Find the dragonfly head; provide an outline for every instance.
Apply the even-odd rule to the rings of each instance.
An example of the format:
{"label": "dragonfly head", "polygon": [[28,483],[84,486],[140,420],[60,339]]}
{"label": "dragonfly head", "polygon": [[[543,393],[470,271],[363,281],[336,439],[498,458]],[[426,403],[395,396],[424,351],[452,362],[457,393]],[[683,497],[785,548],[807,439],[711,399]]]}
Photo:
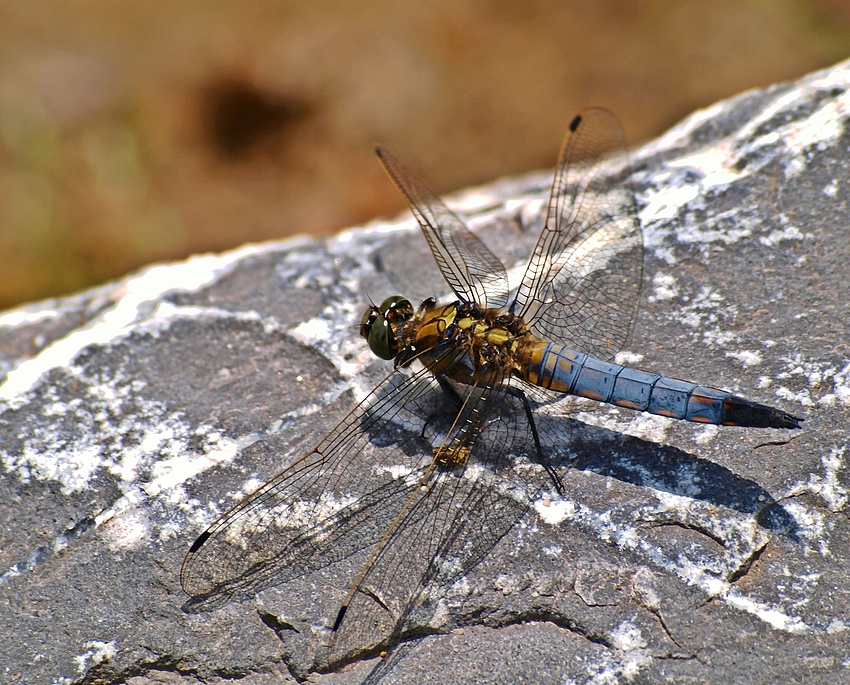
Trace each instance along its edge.
{"label": "dragonfly head", "polygon": [[389,360],[395,358],[399,351],[400,345],[398,337],[398,325],[411,318],[415,312],[410,302],[397,294],[386,299],[378,306],[372,306],[367,310],[362,319],[360,329],[361,336],[367,340],[373,353],[382,359]]}

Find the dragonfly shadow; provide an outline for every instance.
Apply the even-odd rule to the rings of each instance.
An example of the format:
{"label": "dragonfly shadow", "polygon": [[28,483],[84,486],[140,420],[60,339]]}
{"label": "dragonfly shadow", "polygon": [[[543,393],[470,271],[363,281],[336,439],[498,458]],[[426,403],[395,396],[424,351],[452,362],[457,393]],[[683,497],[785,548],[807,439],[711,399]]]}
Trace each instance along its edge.
{"label": "dragonfly shadow", "polygon": [[572,449],[575,455],[570,467],[615,478],[623,482],[701,501],[732,509],[743,514],[753,516],[761,527],[796,539],[797,521],[771,494],[755,481],[743,477],[728,468],[675,447],[660,444],[574,421]]}
{"label": "dragonfly shadow", "polygon": [[[253,540],[253,548],[264,550],[256,559],[239,543],[230,555],[220,554],[209,568],[208,590],[197,594],[184,604],[183,610],[192,613],[211,611],[346,560],[374,547],[396,519],[432,463],[434,446],[449,429],[458,401],[424,376],[414,404],[378,422],[372,411],[366,407],[354,426],[362,469],[357,480],[345,484],[337,499],[345,504],[326,517],[313,517],[311,525],[286,531],[290,521]],[[518,399],[506,396],[501,399],[499,422],[487,424],[480,437],[481,445],[467,462],[453,468],[435,465],[434,496],[441,501],[429,506],[412,506],[405,515],[403,536],[423,535],[437,516],[443,529],[442,540],[425,543],[417,553],[420,572],[417,597],[399,611],[392,642],[427,628],[429,611],[440,589],[475,566],[524,514],[540,490],[557,488],[532,454],[533,441]],[[566,482],[571,469],[589,471],[627,483],[722,506],[753,517],[764,528],[796,538],[797,523],[793,516],[756,482],[740,476],[725,467],[681,450],[583,423],[567,416],[535,414],[546,463]],[[379,404],[398,390],[394,381],[383,388],[377,399]],[[275,451],[275,445],[259,442],[246,450]],[[311,460],[319,464],[323,456],[317,453],[308,455],[304,469],[312,469]],[[300,496],[311,496],[305,487]]]}

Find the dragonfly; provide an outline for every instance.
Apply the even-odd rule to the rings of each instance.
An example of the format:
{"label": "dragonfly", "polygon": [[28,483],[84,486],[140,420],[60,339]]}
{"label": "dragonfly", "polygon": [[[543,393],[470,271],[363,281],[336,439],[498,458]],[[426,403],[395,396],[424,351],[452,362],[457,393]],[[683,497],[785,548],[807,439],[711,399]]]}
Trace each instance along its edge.
{"label": "dragonfly", "polygon": [[419,627],[440,591],[479,562],[542,492],[564,493],[563,468],[556,454],[571,437],[559,406],[568,394],[688,422],[796,430],[804,419],[720,389],[626,367],[613,361],[632,331],[643,279],[643,244],[623,132],[617,118],[606,109],[584,109],[572,120],[558,160],[544,227],[517,287],[511,288],[506,268],[484,243],[393,154],[377,147],[380,163],[406,200],[455,299],[442,305],[432,296],[416,306],[399,294],[367,307],[359,329],[377,358],[394,362],[386,378],[313,449],[215,521],[192,545],[181,568],[181,585],[189,596],[186,610],[202,610],[279,585],[358,556],[362,568],[353,578],[328,634],[328,667],[380,652]]}

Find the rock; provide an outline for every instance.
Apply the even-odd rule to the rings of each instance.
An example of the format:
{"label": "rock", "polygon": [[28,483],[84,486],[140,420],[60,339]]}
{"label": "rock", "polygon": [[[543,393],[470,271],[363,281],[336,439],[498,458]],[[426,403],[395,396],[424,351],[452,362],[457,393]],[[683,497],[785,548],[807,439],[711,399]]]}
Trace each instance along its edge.
{"label": "rock", "polygon": [[[190,543],[213,519],[312,447],[391,367],[369,353],[356,332],[364,307],[410,283],[413,298],[446,291],[417,228],[409,217],[353,229],[325,241],[300,238],[150,268],[74,297],[31,305],[0,315],[0,583],[3,681],[11,683],[186,682],[291,682],[309,675],[314,682],[698,682],[845,682],[850,641],[850,538],[847,455],[850,402],[850,242],[847,238],[850,61],[790,84],[749,92],[692,115],[632,158],[646,246],[644,298],[623,359],[640,368],[724,388],[806,417],[800,433],[698,426],[582,402],[564,496],[539,499],[479,564],[443,592],[417,638],[338,673],[319,673],[329,627],[357,568],[359,556],[214,611],[186,614],[178,571]],[[529,250],[541,227],[551,179],[549,172],[500,181],[454,198],[480,236],[513,265]]]}

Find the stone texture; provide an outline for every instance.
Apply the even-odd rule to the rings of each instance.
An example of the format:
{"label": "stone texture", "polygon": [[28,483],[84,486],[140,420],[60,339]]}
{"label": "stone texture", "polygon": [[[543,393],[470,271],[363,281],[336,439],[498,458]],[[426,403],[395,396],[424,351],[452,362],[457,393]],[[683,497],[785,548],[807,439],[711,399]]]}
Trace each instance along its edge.
{"label": "stone texture", "polygon": [[[726,388],[805,416],[805,429],[795,434],[683,424],[582,401],[564,497],[538,501],[480,564],[446,591],[423,636],[339,673],[316,673],[328,629],[357,564],[357,558],[208,614],[185,614],[178,576],[182,558],[195,536],[221,512],[310,448],[385,372],[388,364],[372,358],[355,331],[368,296],[376,301],[410,283],[410,297],[424,297],[443,287],[419,231],[408,218],[351,230],[326,241],[296,239],[160,265],[74,297],[32,305],[0,315],[0,672],[8,683],[296,682],[516,682],[554,683],[651,682],[847,682],[850,641],[850,534],[847,457],[850,404],[850,280],[850,242],[847,238],[850,62],[798,81],[743,95],[696,113],[632,157],[646,245],[644,298],[624,360],[640,368]],[[550,173],[499,181],[454,198],[484,240],[513,265],[528,251],[541,227]]]}

